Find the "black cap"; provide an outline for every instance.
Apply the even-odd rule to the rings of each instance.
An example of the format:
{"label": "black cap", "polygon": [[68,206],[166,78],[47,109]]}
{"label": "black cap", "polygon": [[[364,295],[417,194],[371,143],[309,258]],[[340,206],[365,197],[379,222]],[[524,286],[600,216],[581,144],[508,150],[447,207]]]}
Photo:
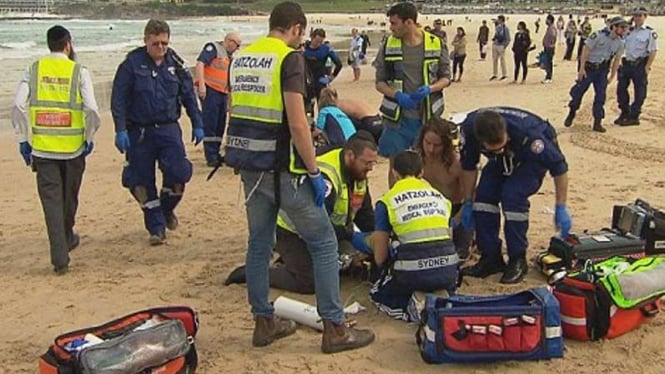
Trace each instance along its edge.
{"label": "black cap", "polygon": [[62,26],[58,25],[51,27],[47,32],[47,40],[52,41],[59,41],[64,39],[71,38],[71,34],[70,33],[67,29]]}
{"label": "black cap", "polygon": [[648,10],[644,7],[638,7],[634,9],[632,14],[635,15],[646,15],[648,14]]}
{"label": "black cap", "polygon": [[618,16],[611,18],[609,21],[609,26],[616,26],[629,25],[629,23],[627,20],[620,16]]}

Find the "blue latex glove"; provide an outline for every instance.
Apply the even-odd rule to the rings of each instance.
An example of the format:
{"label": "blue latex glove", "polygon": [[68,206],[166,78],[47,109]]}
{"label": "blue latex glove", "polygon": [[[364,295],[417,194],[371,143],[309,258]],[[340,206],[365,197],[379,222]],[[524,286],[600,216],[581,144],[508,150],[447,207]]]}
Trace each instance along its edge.
{"label": "blue latex glove", "polygon": [[395,95],[395,99],[398,103],[403,109],[412,110],[417,108],[417,103],[412,100],[409,95],[408,95],[401,91],[398,91]]}
{"label": "blue latex glove", "polygon": [[328,86],[331,82],[330,78],[326,76],[323,76],[318,79],[318,81],[319,83],[324,86]]}
{"label": "blue latex glove", "polygon": [[461,223],[463,228],[468,230],[472,230],[474,225],[473,218],[473,201],[465,201],[462,206],[461,219]]}
{"label": "blue latex glove", "polygon": [[570,216],[565,205],[563,204],[555,204],[555,214],[554,218],[556,227],[560,232],[562,238],[566,238],[569,236],[572,225],[572,221]]}
{"label": "blue latex glove", "polygon": [[31,165],[31,156],[32,148],[28,141],[24,142],[19,143],[19,149],[20,153],[22,156],[26,165],[27,166]]}
{"label": "blue latex glove", "polygon": [[120,153],[124,153],[128,151],[130,147],[130,140],[128,135],[127,130],[122,130],[118,132],[117,131],[115,138],[115,145],[118,150]]}
{"label": "blue latex glove", "polygon": [[203,127],[194,127],[192,133],[192,137],[191,139],[194,144],[197,145],[203,140],[204,136],[204,132]]}
{"label": "blue latex glove", "polygon": [[414,93],[410,94],[410,98],[416,103],[419,103],[424,100],[427,96],[431,94],[431,90],[430,86],[426,85],[423,85],[418,88]]}
{"label": "blue latex glove", "polygon": [[326,185],[323,177],[319,169],[313,174],[308,172],[308,177],[313,189],[314,195],[314,200],[317,207],[322,207],[325,201]]}
{"label": "blue latex glove", "polygon": [[354,248],[358,251],[368,255],[372,255],[372,250],[368,245],[366,241],[367,237],[370,233],[354,232],[352,237],[351,242]]}
{"label": "blue latex glove", "polygon": [[85,147],[83,152],[83,156],[86,157],[93,152],[94,144],[93,142],[85,142]]}

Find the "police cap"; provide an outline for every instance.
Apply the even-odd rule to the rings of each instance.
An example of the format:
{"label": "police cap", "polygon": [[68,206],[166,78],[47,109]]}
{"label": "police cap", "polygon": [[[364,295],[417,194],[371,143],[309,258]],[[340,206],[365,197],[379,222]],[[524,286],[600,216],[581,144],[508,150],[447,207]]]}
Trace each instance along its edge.
{"label": "police cap", "polygon": [[632,14],[635,15],[646,15],[648,14],[648,10],[644,7],[638,7],[634,9]]}
{"label": "police cap", "polygon": [[620,16],[618,16],[611,18],[609,21],[609,26],[628,26],[629,24],[629,22],[627,20]]}

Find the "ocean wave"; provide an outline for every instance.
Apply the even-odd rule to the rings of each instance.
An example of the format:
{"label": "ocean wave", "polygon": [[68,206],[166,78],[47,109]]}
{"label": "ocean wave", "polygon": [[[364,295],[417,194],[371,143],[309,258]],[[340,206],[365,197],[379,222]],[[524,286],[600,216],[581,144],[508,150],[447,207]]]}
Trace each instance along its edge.
{"label": "ocean wave", "polygon": [[26,42],[8,42],[0,43],[0,49],[21,50],[26,50],[34,47],[38,44],[34,41],[28,41]]}

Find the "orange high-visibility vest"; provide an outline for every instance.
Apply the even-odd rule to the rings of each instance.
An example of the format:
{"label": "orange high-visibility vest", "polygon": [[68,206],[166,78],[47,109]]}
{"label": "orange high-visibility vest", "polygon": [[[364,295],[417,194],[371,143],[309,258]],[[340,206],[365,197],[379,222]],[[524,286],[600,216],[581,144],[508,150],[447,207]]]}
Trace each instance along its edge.
{"label": "orange high-visibility vest", "polygon": [[230,64],[230,59],[225,49],[222,44],[218,42],[214,42],[217,52],[217,57],[212,60],[210,64],[204,66],[204,81],[206,85],[220,92],[225,93],[229,93],[229,77],[228,73]]}

